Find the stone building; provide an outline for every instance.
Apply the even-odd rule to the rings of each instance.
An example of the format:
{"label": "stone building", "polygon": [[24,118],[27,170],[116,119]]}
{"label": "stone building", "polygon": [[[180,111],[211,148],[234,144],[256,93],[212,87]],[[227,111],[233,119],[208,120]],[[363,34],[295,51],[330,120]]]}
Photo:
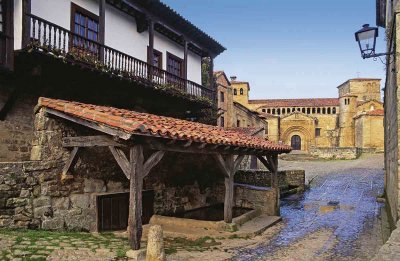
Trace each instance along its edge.
{"label": "stone building", "polygon": [[385,135],[385,193],[386,203],[392,228],[395,228],[400,216],[400,196],[399,189],[400,185],[399,172],[399,150],[400,146],[399,141],[399,129],[398,125],[400,115],[398,102],[400,97],[399,86],[399,65],[400,61],[398,56],[400,41],[398,34],[400,27],[400,2],[397,0],[377,0],[377,15],[376,20],[378,26],[385,28],[387,44],[387,52],[391,53],[387,58],[389,62],[386,69],[386,79],[384,91]]}
{"label": "stone building", "polygon": [[253,100],[249,99],[250,88],[248,83],[240,82],[234,78],[232,82],[233,94],[233,101],[241,104],[252,111],[258,112],[260,116],[266,118],[268,138],[273,141],[280,142],[292,146],[294,150],[312,151],[318,154],[328,148],[359,148],[365,150],[383,151],[383,106],[380,95],[380,80],[358,78],[349,80],[338,87],[339,98],[287,99],[271,99]]}

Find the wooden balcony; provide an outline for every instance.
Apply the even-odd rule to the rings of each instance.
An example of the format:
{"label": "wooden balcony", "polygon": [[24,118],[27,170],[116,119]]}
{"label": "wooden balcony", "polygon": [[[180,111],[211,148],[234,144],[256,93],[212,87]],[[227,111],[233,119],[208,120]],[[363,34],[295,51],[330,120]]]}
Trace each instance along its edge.
{"label": "wooden balcony", "polygon": [[189,80],[177,76],[129,55],[100,43],[81,36],[50,22],[31,14],[26,14],[26,21],[24,31],[29,32],[29,36],[24,47],[25,50],[41,52],[55,57],[59,59],[81,64],[90,68],[96,70],[129,80],[142,83],[147,86],[164,91],[169,91],[183,95],[193,99],[212,104],[215,104],[215,90],[208,88]]}

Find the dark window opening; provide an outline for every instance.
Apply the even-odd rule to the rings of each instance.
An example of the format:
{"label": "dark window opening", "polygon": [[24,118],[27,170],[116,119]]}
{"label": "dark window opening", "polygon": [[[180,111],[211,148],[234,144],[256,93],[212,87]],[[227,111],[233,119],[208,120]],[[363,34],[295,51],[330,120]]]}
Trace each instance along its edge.
{"label": "dark window opening", "polygon": [[314,108],[312,108],[312,113],[315,114],[316,113],[316,109]]}
{"label": "dark window opening", "polygon": [[[99,17],[90,12],[82,8],[77,5],[72,3],[71,8],[71,30],[77,35],[73,37],[72,42],[73,47],[81,51],[88,51],[96,56],[98,53],[98,45],[90,41],[98,42],[99,24]],[[88,39],[92,41],[84,40]]]}
{"label": "dark window opening", "polygon": [[280,115],[281,114],[281,110],[279,109],[277,109],[277,114]]}
{"label": "dark window opening", "polygon": [[311,111],[310,108],[307,108],[307,114],[310,114]]}
{"label": "dark window opening", "polygon": [[237,95],[237,89],[234,89],[234,95]]}
{"label": "dark window opening", "polygon": [[332,113],[335,114],[336,114],[336,108],[334,108],[336,107],[332,108]]}
{"label": "dark window opening", "polygon": [[261,111],[265,113],[267,111],[265,109],[261,109],[263,110]]}
{"label": "dark window opening", "polygon": [[169,53],[167,53],[167,72],[168,72],[173,75],[179,77],[183,77],[183,60],[180,58]]}
{"label": "dark window opening", "polygon": [[276,115],[275,114],[275,109],[272,109],[272,114]]}
{"label": "dark window opening", "polygon": [[240,120],[238,118],[237,123],[237,127],[240,127]]}
{"label": "dark window opening", "polygon": [[0,33],[3,33],[5,30],[5,2],[4,0],[0,0]]}
{"label": "dark window opening", "polygon": [[300,112],[301,110],[301,108],[297,108],[297,111]]}
{"label": "dark window opening", "polygon": [[306,111],[306,109],[304,108],[302,108],[302,113],[305,113]]}
{"label": "dark window opening", "polygon": [[241,87],[240,91],[240,95],[243,95],[244,93],[243,89]]}
{"label": "dark window opening", "polygon": [[327,114],[331,114],[331,108],[328,108],[327,110]]}
{"label": "dark window opening", "polygon": [[317,108],[317,113],[320,114],[321,112],[321,108]]}
{"label": "dark window opening", "polygon": [[271,109],[267,109],[267,113],[270,114],[271,113]]}
{"label": "dark window opening", "polygon": [[220,125],[221,127],[225,127],[224,121],[225,122],[224,116],[221,116],[220,119]]}
{"label": "dark window opening", "polygon": [[315,136],[318,137],[321,135],[321,128],[316,128],[315,131]]}
{"label": "dark window opening", "polygon": [[157,50],[153,49],[153,62],[152,62],[149,60],[150,56],[150,50],[148,47],[148,63],[149,63],[156,67],[160,69],[162,69],[163,65],[162,60],[162,52],[161,52]]}
{"label": "dark window opening", "polygon": [[326,114],[326,108],[322,108],[322,114]]}
{"label": "dark window opening", "polygon": [[225,102],[224,92],[220,92],[220,102],[223,102],[221,103]]}

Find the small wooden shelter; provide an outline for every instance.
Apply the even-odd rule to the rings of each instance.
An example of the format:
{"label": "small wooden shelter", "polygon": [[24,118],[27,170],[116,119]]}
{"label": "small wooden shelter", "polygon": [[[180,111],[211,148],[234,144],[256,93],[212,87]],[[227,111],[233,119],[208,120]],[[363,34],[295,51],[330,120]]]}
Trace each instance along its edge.
{"label": "small wooden shelter", "polygon": [[[93,136],[65,137],[62,146],[72,148],[69,160],[66,163],[62,174],[64,179],[68,177],[68,170],[76,163],[78,151],[84,147],[108,147],[123,172],[130,181],[129,213],[128,228],[131,249],[139,249],[142,232],[142,198],[143,180],[150,173],[151,169],[159,163],[166,152],[172,152],[206,154],[212,155],[225,177],[224,221],[228,223],[232,223],[232,210],[234,202],[234,176],[245,155],[255,155],[273,174],[273,187],[277,187],[278,154],[290,152],[291,148],[285,145],[277,144],[256,137],[233,131],[225,130],[219,127],[183,120],[103,106],[92,105],[75,102],[44,98],[39,98],[38,109],[42,108],[49,115],[61,118],[98,131],[105,135]],[[146,160],[144,157],[143,150],[149,150],[153,152]],[[129,150],[129,157],[123,152]]]}

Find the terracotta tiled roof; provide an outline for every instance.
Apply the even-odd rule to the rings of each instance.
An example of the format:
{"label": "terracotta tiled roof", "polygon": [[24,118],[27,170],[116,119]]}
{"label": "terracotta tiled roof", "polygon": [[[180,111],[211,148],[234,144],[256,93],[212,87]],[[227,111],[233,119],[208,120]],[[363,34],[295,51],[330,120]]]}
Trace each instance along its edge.
{"label": "terracotta tiled roof", "polygon": [[384,110],[382,109],[377,109],[370,111],[366,112],[366,115],[375,116],[383,116],[384,114]]}
{"label": "terracotta tiled roof", "polygon": [[230,145],[232,146],[259,149],[281,153],[291,152],[290,146],[278,144],[259,138],[246,135],[235,131],[225,130],[219,127],[178,119],[145,113],[141,113],[127,110],[110,107],[85,104],[76,102],[52,99],[41,97],[38,106],[52,109],[80,119],[100,124],[134,135],[145,135],[170,139],[187,140],[212,144]]}
{"label": "terracotta tiled roof", "polygon": [[273,108],[278,107],[307,107],[328,106],[339,106],[339,99],[337,98],[310,98],[308,99],[273,99],[253,100],[249,100],[249,104],[262,104],[264,108],[265,107],[269,107]]}
{"label": "terracotta tiled roof", "polygon": [[264,129],[265,128],[253,127],[230,127],[232,128],[228,128],[228,130],[236,131],[237,132],[251,136],[255,135],[253,134],[258,134],[260,131]]}

